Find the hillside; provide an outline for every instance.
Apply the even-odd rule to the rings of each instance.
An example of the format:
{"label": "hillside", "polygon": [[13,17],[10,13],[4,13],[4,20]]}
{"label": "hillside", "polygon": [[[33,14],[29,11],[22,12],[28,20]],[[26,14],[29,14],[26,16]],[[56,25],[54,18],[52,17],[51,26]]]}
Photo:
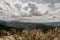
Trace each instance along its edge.
{"label": "hillside", "polygon": [[46,24],[44,23],[45,24],[39,23],[27,23],[15,21],[8,22],[4,21],[0,21],[0,40],[60,40],[60,35],[59,37],[60,33],[60,27],[59,29],[60,26],[56,25],[58,26],[55,26],[53,24],[57,24],[60,22],[56,23],[55,22],[52,24],[53,23],[48,23],[51,24],[53,25],[47,25],[46,26],[47,22]]}
{"label": "hillside", "polygon": [[[0,40],[60,40],[60,35],[59,37],[60,33],[60,28],[55,28],[47,30],[39,29],[34,29],[28,30],[30,29],[25,29],[21,31],[22,30],[17,30],[17,29],[13,27],[3,26],[5,25],[0,25]],[[44,27],[46,26],[41,26]],[[25,25],[25,27],[26,27],[26,26]],[[38,26],[37,25],[37,27],[38,27]]]}
{"label": "hillside", "polygon": [[15,21],[11,21],[7,22],[9,21],[0,20],[0,25],[2,25],[8,28],[9,27],[21,29],[35,29],[33,28],[40,29],[50,29],[56,27],[60,27],[60,24],[59,26],[60,22],[56,22],[44,23],[35,23],[23,22]]}

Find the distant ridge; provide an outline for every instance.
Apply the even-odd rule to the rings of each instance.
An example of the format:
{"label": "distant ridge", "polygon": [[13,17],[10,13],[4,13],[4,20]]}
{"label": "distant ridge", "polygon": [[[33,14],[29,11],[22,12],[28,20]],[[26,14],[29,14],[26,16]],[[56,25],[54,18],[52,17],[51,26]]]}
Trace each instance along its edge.
{"label": "distant ridge", "polygon": [[14,21],[10,21],[0,20],[0,25],[6,25],[6,26],[10,25],[10,26],[14,24],[42,24],[52,26],[60,26],[60,22],[52,22],[40,23],[28,22],[24,22]]}
{"label": "distant ridge", "polygon": [[57,26],[55,27],[60,26],[60,22],[49,22],[47,23],[43,23],[46,25],[53,26]]}
{"label": "distant ridge", "polygon": [[30,23],[32,22],[28,23],[30,22],[25,22],[13,21],[8,21],[10,22],[2,20],[0,22],[0,28],[2,28],[2,27],[7,29],[8,27],[8,29],[13,28],[18,28],[16,29],[20,30],[24,29],[22,30],[27,29],[34,29],[34,28],[38,29],[47,30],[52,29],[58,27],[60,27],[60,22],[54,22],[42,23]]}
{"label": "distant ridge", "polygon": [[13,28],[13,26],[17,27],[23,25],[27,26],[28,25],[43,25],[41,24],[51,26],[57,26],[55,27],[60,26],[60,22],[52,22],[40,23],[35,23],[31,22],[33,23],[29,22],[25,22],[13,21],[8,21],[0,20],[0,25],[8,26],[12,26]]}
{"label": "distant ridge", "polygon": [[6,25],[8,23],[6,21],[2,20],[0,20],[0,25]]}

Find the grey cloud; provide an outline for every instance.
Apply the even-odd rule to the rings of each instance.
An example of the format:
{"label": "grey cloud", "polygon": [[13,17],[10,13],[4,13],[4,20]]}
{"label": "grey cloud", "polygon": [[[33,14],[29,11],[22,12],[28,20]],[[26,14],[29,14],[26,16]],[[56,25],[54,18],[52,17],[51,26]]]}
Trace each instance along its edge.
{"label": "grey cloud", "polygon": [[42,14],[38,11],[31,10],[30,13],[32,16],[42,16]]}
{"label": "grey cloud", "polygon": [[43,14],[45,15],[49,14],[49,11],[47,11]]}
{"label": "grey cloud", "polygon": [[42,16],[42,14],[38,11],[36,10],[38,9],[35,4],[31,3],[28,3],[28,7],[31,8],[30,13],[30,15],[35,16]]}
{"label": "grey cloud", "polygon": [[19,11],[20,11],[22,6],[23,5],[17,3],[14,5],[18,10]]}
{"label": "grey cloud", "polygon": [[11,18],[19,18],[19,16],[13,15],[11,15]]}
{"label": "grey cloud", "polygon": [[42,14],[38,11],[33,11],[29,13],[29,16],[28,13],[22,12],[19,14],[23,17],[27,17],[38,16],[43,16],[43,14]]}
{"label": "grey cloud", "polygon": [[[28,11],[28,8],[32,9],[29,11],[29,15],[28,16],[26,12],[22,12],[20,15],[23,17],[28,17],[37,16],[41,16],[45,15],[49,13],[49,11],[46,11],[43,15],[39,10],[38,12],[38,7],[37,9],[36,4],[31,3],[27,3],[29,4],[22,9]],[[21,15],[22,14],[24,15]]]}
{"label": "grey cloud", "polygon": [[50,1],[48,0],[22,0],[24,1],[20,0],[19,1],[24,3],[28,2],[32,2],[41,3],[48,3],[45,1]]}
{"label": "grey cloud", "polygon": [[22,12],[21,15],[22,13],[24,14],[20,16],[27,17],[38,16],[43,16],[43,14],[42,14],[38,11],[36,10],[38,9],[35,4],[31,3],[28,3],[28,7],[24,7],[27,9],[24,9],[28,11],[28,8],[32,9],[29,11],[29,15],[28,16],[26,12]]}
{"label": "grey cloud", "polygon": [[0,15],[1,13],[3,16],[4,12],[2,11],[0,11]]}
{"label": "grey cloud", "polygon": [[27,16],[28,13],[24,12],[21,12],[20,16],[21,15],[23,17],[27,17],[38,16],[42,16],[42,14],[38,11],[36,10],[38,9],[35,4],[31,3],[27,3],[29,4],[22,9],[28,11],[28,8],[32,9],[29,11],[29,16],[28,14]]}
{"label": "grey cloud", "polygon": [[27,13],[25,12],[20,12],[20,15],[23,17],[27,17]]}
{"label": "grey cloud", "polygon": [[0,6],[0,10],[3,10],[2,6],[1,8]]}
{"label": "grey cloud", "polygon": [[[27,3],[27,6],[24,6],[24,3],[21,4],[19,4],[19,2],[18,3],[16,2],[16,4],[15,3],[11,2],[12,0],[11,0],[10,3],[9,2],[7,2],[4,5],[1,6],[4,8],[2,12],[0,12],[1,16],[0,16],[0,19],[6,19],[6,20],[8,19],[8,20],[10,20],[10,21],[13,20],[14,21],[14,20],[17,20],[18,21],[18,18],[20,20],[21,19],[21,21],[30,21],[30,22],[45,22],[46,21],[47,23],[48,19],[50,19],[49,21],[57,21],[57,20],[59,21],[58,18],[60,18],[59,16],[55,14],[58,14],[59,12],[58,12],[59,10],[58,9],[56,10],[56,8],[54,6],[55,3],[60,2],[59,0],[57,1],[56,0],[20,0],[20,3],[22,1],[26,3]],[[36,6],[38,2],[42,4],[38,4],[39,5],[39,7],[36,7]],[[52,16],[49,16],[49,13],[52,13]],[[21,6],[24,6],[24,8],[21,8]],[[28,3],[29,1],[31,1],[31,3]],[[7,6],[9,6],[8,9],[7,9]],[[9,11],[5,11],[5,10],[9,10]],[[2,10],[1,7],[0,10]],[[36,2],[36,4],[34,4]],[[46,4],[44,4],[45,2]],[[49,3],[51,4],[49,5]],[[13,4],[15,4],[14,6]],[[30,11],[29,9],[31,9]],[[52,18],[52,20],[50,18]],[[20,9],[23,9],[23,10]],[[5,6],[5,5],[7,5]],[[10,7],[12,7],[10,8]],[[11,8],[13,8],[11,9]],[[21,11],[23,11],[21,12]],[[57,12],[55,13],[55,12]],[[18,14],[16,15],[16,14]],[[49,6],[48,6],[49,5]],[[59,7],[60,8],[60,7]],[[21,10],[21,11],[20,10]],[[29,10],[29,11],[28,11]],[[3,11],[4,11],[4,12]],[[11,14],[10,14],[11,13]],[[8,14],[8,15],[7,15]],[[55,16],[54,16],[55,15]],[[56,16],[57,16],[57,17]]]}
{"label": "grey cloud", "polygon": [[4,5],[5,3],[7,7],[8,6],[11,10],[12,8],[12,7],[10,3],[5,1],[4,0]]}
{"label": "grey cloud", "polygon": [[41,3],[52,3],[53,4],[57,2],[60,2],[60,0],[19,0],[19,1],[24,3],[28,2],[32,2]]}
{"label": "grey cloud", "polygon": [[28,11],[28,6],[25,6],[23,9],[23,10]]}
{"label": "grey cloud", "polygon": [[59,3],[60,1],[60,0],[42,0],[42,3],[52,3],[50,4]]}
{"label": "grey cloud", "polygon": [[33,10],[37,10],[36,4],[30,3],[28,3],[28,7],[29,7]]}
{"label": "grey cloud", "polygon": [[29,15],[25,12],[20,12],[21,17],[32,17],[32,15],[30,13]]}
{"label": "grey cloud", "polygon": [[58,18],[55,16],[53,16],[53,18]]}
{"label": "grey cloud", "polygon": [[5,1],[5,4],[9,6],[10,7],[11,7],[10,3],[9,3]]}

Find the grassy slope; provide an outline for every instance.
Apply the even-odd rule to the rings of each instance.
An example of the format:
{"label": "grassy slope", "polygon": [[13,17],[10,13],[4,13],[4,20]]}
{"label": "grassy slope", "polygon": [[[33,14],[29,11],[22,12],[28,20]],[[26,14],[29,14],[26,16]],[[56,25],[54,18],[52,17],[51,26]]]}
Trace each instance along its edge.
{"label": "grassy slope", "polygon": [[27,29],[22,31],[22,32],[18,30],[18,32],[15,28],[5,29],[7,28],[3,28],[1,29],[0,27],[1,31],[0,29],[0,40],[3,40],[1,39],[5,40],[9,39],[7,40],[60,40],[60,28],[56,28],[52,30],[51,29],[47,31],[43,32],[45,31],[42,31],[42,29],[35,29],[29,30]]}
{"label": "grassy slope", "polygon": [[55,28],[55,27],[42,24],[38,24],[34,23],[35,24],[31,23],[26,23],[14,22],[16,23],[11,23],[7,25],[9,26],[0,25],[0,40],[8,40],[6,39],[11,40],[60,40],[60,35],[59,37],[60,33],[60,28]]}

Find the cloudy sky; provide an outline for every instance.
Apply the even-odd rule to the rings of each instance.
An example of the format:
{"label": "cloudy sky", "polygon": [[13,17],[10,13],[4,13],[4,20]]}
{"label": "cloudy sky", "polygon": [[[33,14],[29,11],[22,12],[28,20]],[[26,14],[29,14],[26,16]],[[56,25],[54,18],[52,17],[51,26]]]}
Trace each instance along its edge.
{"label": "cloudy sky", "polygon": [[60,0],[0,0],[0,20],[12,21],[16,21],[27,22],[60,22]]}

